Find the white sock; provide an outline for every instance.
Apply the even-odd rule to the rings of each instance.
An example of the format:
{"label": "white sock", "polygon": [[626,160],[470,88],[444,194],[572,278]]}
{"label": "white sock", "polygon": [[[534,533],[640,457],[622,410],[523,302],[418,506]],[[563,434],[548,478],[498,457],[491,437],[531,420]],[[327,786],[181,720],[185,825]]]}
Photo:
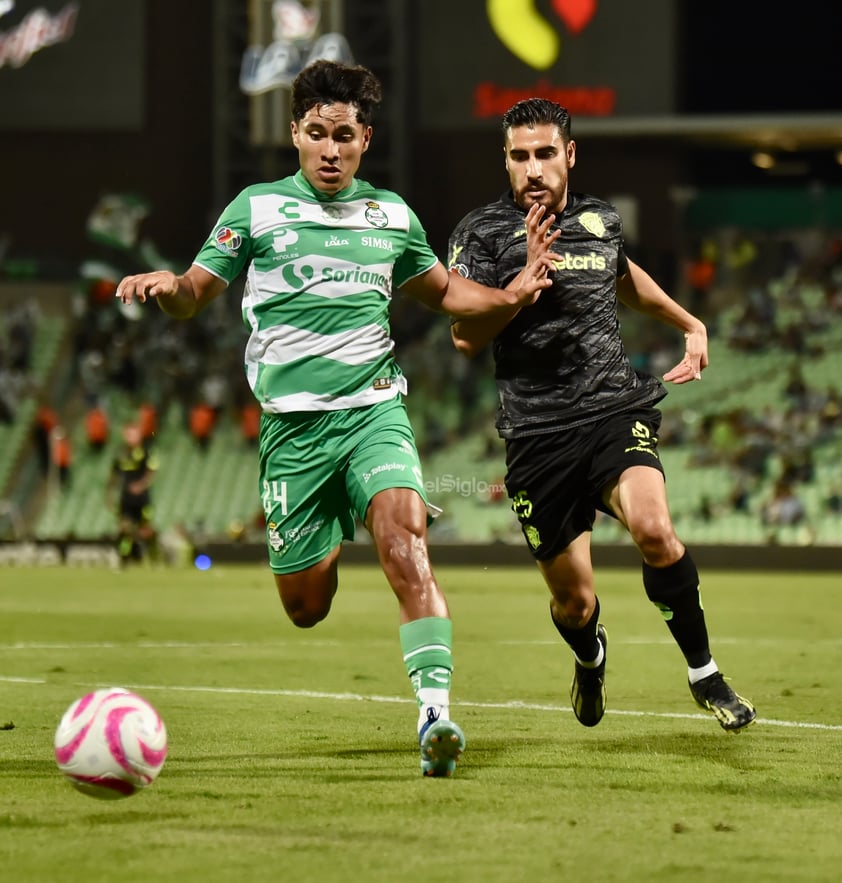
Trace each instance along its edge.
{"label": "white sock", "polygon": [[582,661],[574,652],[574,656],[580,665],[585,668],[595,668],[602,664],[605,657],[605,653],[602,641],[598,639],[598,643],[599,649],[597,657],[591,661]]}
{"label": "white sock", "polygon": [[419,732],[428,719],[428,710],[433,709],[437,719],[449,720],[449,690],[440,688],[432,688],[426,687],[418,690],[417,696],[419,704],[419,709],[418,728]]}
{"label": "white sock", "polygon": [[712,657],[709,663],[702,667],[698,668],[692,668],[688,667],[688,679],[691,684],[695,683],[717,672],[718,671],[718,667]]}

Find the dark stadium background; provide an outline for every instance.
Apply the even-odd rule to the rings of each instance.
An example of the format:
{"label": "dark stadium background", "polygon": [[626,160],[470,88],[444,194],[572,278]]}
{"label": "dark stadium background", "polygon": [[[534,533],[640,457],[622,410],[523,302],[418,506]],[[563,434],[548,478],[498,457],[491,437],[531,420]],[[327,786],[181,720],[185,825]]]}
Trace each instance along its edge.
{"label": "dark stadium background", "polygon": [[[26,115],[28,69],[0,68],[0,174],[3,198],[0,228],[8,258],[41,258],[45,272],[69,272],[86,250],[84,221],[99,192],[113,190],[142,192],[154,206],[144,231],[169,255],[189,259],[224,201],[246,182],[287,173],[295,160],[284,148],[255,148],[248,143],[248,102],[237,87],[240,58],[248,40],[246,0],[127,0],[119,8],[136,11],[144,25],[129,47],[96,33],[81,62],[94,72],[80,82],[81,95],[57,95],[52,114],[35,129],[18,124]],[[842,145],[842,74],[837,44],[842,18],[840,5],[811,0],[783,7],[754,2],[675,3],[674,84],[677,113],[685,116],[743,118],[758,114],[782,118],[791,150],[808,164],[798,180],[772,180],[768,186],[805,186],[814,179],[833,186],[842,183],[842,170],[833,153]],[[495,194],[504,185],[497,132],[420,131],[416,111],[417,69],[447,69],[448,57],[415,58],[418,3],[348,0],[344,5],[345,32],[357,59],[383,75],[387,99],[364,170],[374,182],[400,190],[418,210],[437,249],[442,250],[452,223],[467,208]],[[669,249],[662,223],[648,221],[671,211],[664,197],[674,186],[758,185],[765,182],[727,133],[694,139],[636,134],[632,128],[624,138],[590,135],[577,118],[580,157],[575,186],[603,193],[633,192],[641,199],[643,237],[652,249]],[[111,104],[131,89],[129,63],[140,52],[142,95],[138,126],[115,128],[106,104],[99,121],[74,126],[74,116],[112,89]],[[13,11],[0,18],[0,33],[37,5],[57,11],[67,3],[18,0]],[[801,130],[796,118],[804,114],[836,117],[836,125],[819,136]],[[625,41],[629,51],[654,24],[644,18]],[[99,15],[118,6],[104,0],[80,0]],[[472,33],[457,35],[470,54]],[[447,34],[447,16],[439,26]]]}

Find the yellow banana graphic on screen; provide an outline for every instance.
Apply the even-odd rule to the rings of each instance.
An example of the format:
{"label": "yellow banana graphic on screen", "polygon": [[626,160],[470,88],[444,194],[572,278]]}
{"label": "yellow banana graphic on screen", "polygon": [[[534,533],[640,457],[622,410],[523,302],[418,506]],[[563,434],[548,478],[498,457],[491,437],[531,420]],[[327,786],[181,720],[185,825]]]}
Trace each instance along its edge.
{"label": "yellow banana graphic on screen", "polygon": [[488,18],[497,37],[509,50],[523,61],[536,69],[544,70],[550,67],[558,58],[560,47],[560,39],[558,33],[542,16],[535,7],[535,0],[487,0],[487,12]]}

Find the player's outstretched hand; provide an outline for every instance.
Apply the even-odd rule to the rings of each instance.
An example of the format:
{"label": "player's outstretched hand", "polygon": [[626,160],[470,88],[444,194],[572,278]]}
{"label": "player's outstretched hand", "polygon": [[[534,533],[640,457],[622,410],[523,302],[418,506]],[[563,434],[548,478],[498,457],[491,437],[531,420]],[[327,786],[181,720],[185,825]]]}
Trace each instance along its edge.
{"label": "player's outstretched hand", "polygon": [[695,380],[701,380],[701,373],[708,365],[708,346],[706,329],[702,328],[685,334],[685,354],[683,359],[674,367],[663,376],[664,381],[680,384]]}
{"label": "player's outstretched hand", "polygon": [[554,268],[555,261],[561,260],[560,256],[551,252],[547,252],[538,256],[525,267],[518,275],[515,280],[517,284],[516,293],[518,306],[527,306],[535,303],[538,299],[542,290],[551,286],[553,282],[549,274]]}
{"label": "player's outstretched hand", "polygon": [[135,300],[144,304],[149,297],[163,297],[174,296],[178,291],[179,286],[177,276],[169,271],[156,271],[147,273],[125,277],[119,284],[115,296],[120,298],[124,304],[130,304]]}

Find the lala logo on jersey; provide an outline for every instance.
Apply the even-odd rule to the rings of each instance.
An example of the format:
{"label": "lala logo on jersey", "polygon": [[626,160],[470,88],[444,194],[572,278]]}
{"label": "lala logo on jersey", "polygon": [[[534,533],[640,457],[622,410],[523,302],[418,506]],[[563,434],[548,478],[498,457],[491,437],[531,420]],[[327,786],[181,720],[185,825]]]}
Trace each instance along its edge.
{"label": "lala logo on jersey", "polygon": [[242,238],[237,232],[228,227],[223,226],[217,229],[214,233],[214,243],[216,248],[223,253],[234,258],[238,253],[237,249],[242,245]]}
{"label": "lala logo on jersey", "polygon": [[[486,6],[488,18],[497,37],[510,52],[535,69],[546,70],[557,61],[561,50],[561,39],[555,27],[536,9],[536,0],[487,0]],[[550,0],[551,8],[572,35],[576,35],[588,25],[597,10],[597,0]]]}

